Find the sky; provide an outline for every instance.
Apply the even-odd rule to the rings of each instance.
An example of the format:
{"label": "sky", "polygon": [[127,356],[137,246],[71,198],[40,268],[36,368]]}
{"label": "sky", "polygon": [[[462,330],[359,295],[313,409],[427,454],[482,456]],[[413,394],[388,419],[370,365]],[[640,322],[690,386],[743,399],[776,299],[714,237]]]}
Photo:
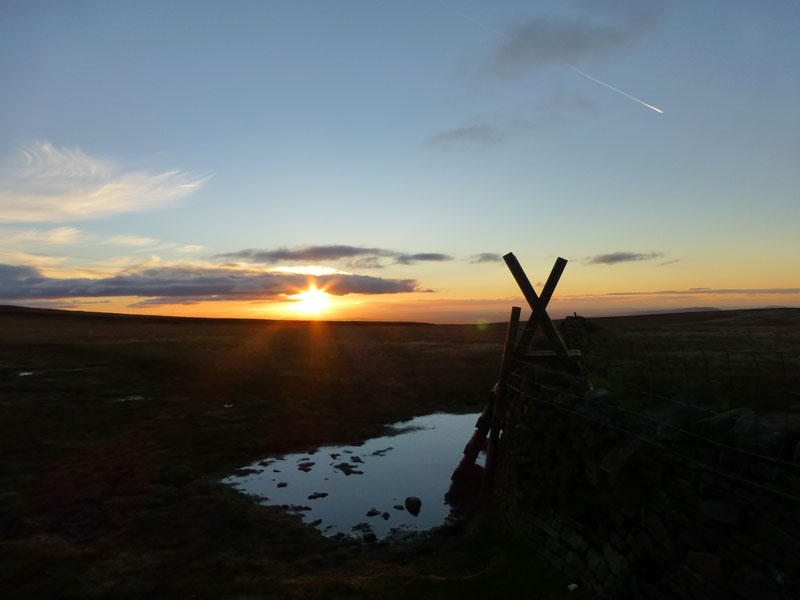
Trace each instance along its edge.
{"label": "sky", "polygon": [[204,1],[1,1],[0,6],[0,304],[142,314],[261,318],[307,318],[475,323],[507,320],[511,305],[527,306],[501,257],[513,251],[538,291],[558,256],[570,260],[548,308],[552,316],[622,314],[699,307],[800,306],[800,35],[800,4],[796,0],[675,2],[577,0],[480,2],[476,0]]}

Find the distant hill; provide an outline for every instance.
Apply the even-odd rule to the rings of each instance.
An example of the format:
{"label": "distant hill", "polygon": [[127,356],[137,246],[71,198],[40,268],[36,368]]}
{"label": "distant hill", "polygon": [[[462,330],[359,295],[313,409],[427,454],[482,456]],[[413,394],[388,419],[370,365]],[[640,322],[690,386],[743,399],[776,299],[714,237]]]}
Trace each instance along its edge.
{"label": "distant hill", "polygon": [[93,320],[110,320],[173,323],[232,323],[262,323],[271,322],[296,323],[305,323],[322,322],[340,325],[399,325],[410,326],[433,325],[429,323],[408,321],[339,321],[335,320],[325,321],[293,319],[280,320],[272,319],[201,317],[190,317],[147,315],[137,315],[118,313],[86,311],[17,306],[13,305],[0,305],[0,317],[40,318],[55,318]]}
{"label": "distant hill", "polygon": [[[630,315],[653,315],[664,314],[687,313],[703,312],[722,311],[723,309],[712,307],[684,307],[686,308],[670,309],[659,309],[655,310],[639,311],[628,313]],[[623,317],[628,315],[619,315]]]}
{"label": "distant hill", "polygon": [[611,317],[593,317],[587,320],[602,327],[644,328],[678,326],[684,325],[733,326],[749,327],[753,326],[770,327],[800,327],[800,308],[759,308],[757,309],[737,309],[733,310],[715,309],[704,309],[687,312],[679,311]]}

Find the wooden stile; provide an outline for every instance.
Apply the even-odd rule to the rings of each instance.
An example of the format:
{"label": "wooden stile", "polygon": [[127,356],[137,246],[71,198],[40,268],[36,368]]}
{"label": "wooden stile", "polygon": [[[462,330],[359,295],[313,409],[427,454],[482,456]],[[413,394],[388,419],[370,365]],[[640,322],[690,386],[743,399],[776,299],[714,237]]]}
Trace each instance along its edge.
{"label": "wooden stile", "polygon": [[[569,367],[580,369],[580,351],[568,350],[546,311],[548,305],[568,261],[564,258],[558,257],[543,288],[541,296],[537,295],[520,264],[513,253],[508,253],[503,258],[533,311],[517,343],[521,308],[512,307],[503,354],[499,379],[489,395],[486,407],[476,423],[476,429],[465,448],[463,456],[451,478],[455,484],[467,478],[474,465],[478,455],[486,443],[486,438],[489,433],[486,463],[482,484],[484,493],[491,493],[497,468],[500,439],[506,407],[506,392],[508,375],[519,361],[539,360],[550,357],[558,357],[566,362]],[[531,350],[530,346],[537,326],[541,326],[553,350]]]}
{"label": "wooden stile", "polygon": [[526,351],[531,342],[537,325],[541,325],[544,332],[554,350],[565,357],[568,355],[566,346],[547,313],[546,308],[568,261],[558,256],[540,298],[536,293],[517,259],[513,253],[507,253],[503,258],[532,310],[532,314],[523,332],[523,338],[518,346],[518,350],[522,352]]}
{"label": "wooden stile", "polygon": [[503,353],[499,377],[493,401],[490,435],[487,448],[486,463],[483,484],[483,493],[491,493],[497,465],[497,450],[506,404],[505,400],[506,392],[507,375],[514,362],[517,333],[521,311],[520,307],[513,306],[511,312]]}

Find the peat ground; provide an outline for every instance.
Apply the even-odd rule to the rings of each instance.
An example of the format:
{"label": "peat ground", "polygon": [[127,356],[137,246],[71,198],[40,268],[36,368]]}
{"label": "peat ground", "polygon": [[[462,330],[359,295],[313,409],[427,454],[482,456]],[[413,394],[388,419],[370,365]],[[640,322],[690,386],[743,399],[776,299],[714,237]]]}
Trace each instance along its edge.
{"label": "peat ground", "polygon": [[496,519],[490,515],[472,525],[400,546],[335,542],[273,507],[260,506],[217,482],[221,477],[257,458],[328,444],[356,442],[384,433],[387,424],[436,411],[479,412],[497,376],[505,326],[442,326],[403,324],[240,321],[136,317],[0,308],[0,589],[4,598],[56,597],[105,598],[177,597],[188,598],[336,598],[483,597],[495,586],[540,599],[564,596],[567,583],[530,559],[530,552],[508,541]]}
{"label": "peat ground", "polygon": [[[108,598],[174,597],[201,598],[464,598],[514,594],[534,598],[580,597],[565,590],[567,582],[532,559],[532,552],[510,540],[500,518],[487,507],[470,524],[401,546],[336,542],[274,508],[258,505],[217,482],[236,468],[260,458],[322,445],[352,443],[385,433],[387,424],[436,411],[475,412],[481,409],[498,372],[506,324],[485,327],[413,324],[292,322],[135,317],[0,307],[0,589],[5,598],[53,597]],[[735,311],[590,320],[590,353],[598,365],[630,342],[671,341],[797,349],[800,338],[800,309]],[[600,375],[611,385],[625,372],[608,370]]]}

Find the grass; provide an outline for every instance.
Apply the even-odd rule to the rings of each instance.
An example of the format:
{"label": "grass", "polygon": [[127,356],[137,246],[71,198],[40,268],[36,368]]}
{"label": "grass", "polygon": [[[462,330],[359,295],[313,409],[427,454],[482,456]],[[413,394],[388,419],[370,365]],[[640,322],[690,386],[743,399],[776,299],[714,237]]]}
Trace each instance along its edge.
{"label": "grass", "polygon": [[224,598],[398,598],[479,597],[498,589],[538,598],[562,598],[567,583],[534,560],[531,551],[510,541],[497,517],[490,512],[467,527],[401,546],[334,542],[273,507],[259,506],[217,482],[220,478],[254,459],[324,444],[352,443],[382,434],[389,423],[436,411],[471,412],[481,410],[487,392],[497,377],[505,327],[439,326],[412,324],[353,324],[148,318],[5,309],[0,311],[0,587],[4,597],[121,598],[164,597]]}
{"label": "grass", "polygon": [[619,318],[595,319],[589,322],[590,333],[586,350],[586,362],[593,384],[611,389],[629,405],[639,407],[663,401],[663,398],[683,393],[694,393],[708,407],[721,411],[746,405],[762,416],[780,420],[792,414],[800,415],[800,309],[764,309],[759,310],[719,311]]}
{"label": "grass", "polygon": [[[514,541],[490,505],[468,525],[402,546],[334,542],[275,508],[255,504],[217,481],[235,469],[259,458],[323,445],[352,443],[386,433],[387,424],[436,411],[475,412],[481,409],[498,373],[506,325],[466,326],[206,320],[114,316],[0,308],[0,589],[4,598],[56,597],[65,598],[483,598],[494,595],[549,599],[581,597],[566,591],[566,581],[534,559],[532,550]],[[665,386],[684,362],[683,346],[698,354],[729,350],[797,350],[800,339],[800,311],[775,310],[591,320],[587,357],[594,382],[615,387],[646,382],[643,354],[667,347],[666,358],[654,359]],[[787,399],[761,395],[747,401],[762,411],[786,410]],[[689,383],[703,381],[701,374],[688,374]],[[685,357],[688,364],[700,364],[696,354]],[[788,371],[797,377],[796,354]]]}

